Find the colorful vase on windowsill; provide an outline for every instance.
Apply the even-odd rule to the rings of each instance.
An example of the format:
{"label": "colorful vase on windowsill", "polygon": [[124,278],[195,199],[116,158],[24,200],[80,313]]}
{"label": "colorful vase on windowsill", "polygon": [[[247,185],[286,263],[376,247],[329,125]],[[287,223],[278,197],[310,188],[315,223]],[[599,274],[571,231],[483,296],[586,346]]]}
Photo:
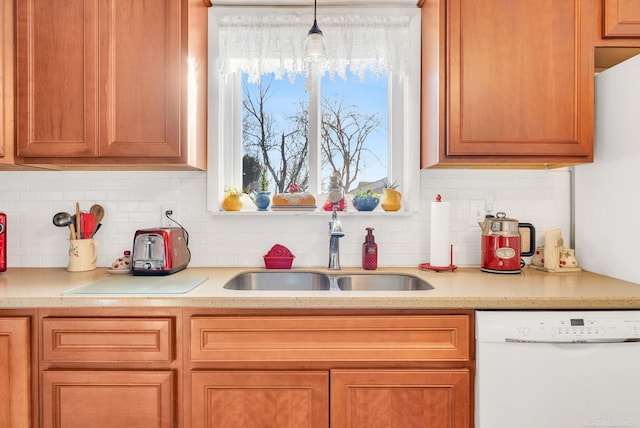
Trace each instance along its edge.
{"label": "colorful vase on windowsill", "polygon": [[255,197],[254,202],[256,206],[258,211],[265,211],[269,208],[271,198],[270,197],[270,192],[266,191],[259,191]]}
{"label": "colorful vase on windowsill", "polygon": [[390,188],[383,188],[383,198],[381,206],[384,211],[397,211],[401,209],[401,204],[402,194],[398,191],[394,189]]}
{"label": "colorful vase on windowsill", "polygon": [[240,211],[243,205],[242,196],[242,192],[236,187],[229,186],[225,188],[225,196],[222,201],[221,206],[225,211]]}
{"label": "colorful vase on windowsill", "polygon": [[359,191],[353,196],[352,201],[354,208],[359,211],[373,211],[378,205],[380,201],[380,195],[369,190],[367,191]]}
{"label": "colorful vase on windowsill", "polygon": [[338,207],[338,211],[344,211],[346,207],[346,202],[342,180],[338,172],[334,172],[329,178],[328,193],[326,202],[323,205],[323,211],[333,211],[333,207],[336,206]]}

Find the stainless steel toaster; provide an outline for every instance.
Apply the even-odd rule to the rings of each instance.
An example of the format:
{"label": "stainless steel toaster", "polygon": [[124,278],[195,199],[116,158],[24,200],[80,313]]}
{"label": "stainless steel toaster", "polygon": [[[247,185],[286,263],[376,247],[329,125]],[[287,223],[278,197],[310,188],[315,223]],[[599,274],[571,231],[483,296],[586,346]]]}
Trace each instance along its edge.
{"label": "stainless steel toaster", "polygon": [[182,227],[165,227],[164,228],[142,229],[135,232],[133,245],[131,273],[135,275],[167,275],[186,268],[190,260],[190,252],[188,248],[188,234]]}

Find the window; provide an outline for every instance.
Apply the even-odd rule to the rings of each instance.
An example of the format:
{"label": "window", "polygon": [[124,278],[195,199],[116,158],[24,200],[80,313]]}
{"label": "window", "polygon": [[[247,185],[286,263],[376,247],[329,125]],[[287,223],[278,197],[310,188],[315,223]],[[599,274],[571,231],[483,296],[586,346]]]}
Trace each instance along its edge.
{"label": "window", "polygon": [[[339,173],[346,191],[351,192],[357,189],[380,188],[388,176],[388,88],[386,75],[378,78],[368,70],[362,80],[348,70],[346,80],[332,79],[327,75],[310,83],[320,85],[308,91],[305,76],[297,77],[294,85],[285,79],[276,79],[273,73],[263,76],[259,83],[250,83],[247,75],[242,73],[242,158],[243,162],[242,189],[259,190],[257,185],[263,168],[269,183],[269,191],[283,193],[293,184],[307,190],[311,172],[320,171],[320,192],[325,193],[329,178],[335,172]],[[321,129],[319,164],[311,167],[308,154],[310,149],[316,149],[310,143],[308,129]],[[321,111],[317,118],[309,114],[309,92],[318,93],[316,109]]]}
{"label": "window", "polygon": [[406,210],[418,192],[420,53],[420,9],[398,7],[381,9],[341,8],[318,13],[318,22],[325,35],[330,59],[325,63],[310,67],[301,60],[304,38],[313,20],[312,10],[305,8],[270,9],[217,7],[210,10],[210,96],[208,192],[208,210],[216,212],[226,185],[255,189],[261,170],[267,166],[271,192],[285,191],[293,183],[316,195],[320,207],[330,174],[338,170],[347,191],[370,188],[380,191],[383,180],[395,181],[403,191]]}

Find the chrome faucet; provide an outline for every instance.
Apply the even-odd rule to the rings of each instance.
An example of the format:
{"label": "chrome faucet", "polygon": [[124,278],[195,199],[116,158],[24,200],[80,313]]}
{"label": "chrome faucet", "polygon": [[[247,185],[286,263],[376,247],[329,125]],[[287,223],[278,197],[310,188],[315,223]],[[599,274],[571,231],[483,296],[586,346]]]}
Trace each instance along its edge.
{"label": "chrome faucet", "polygon": [[332,270],[341,270],[339,259],[339,238],[343,238],[344,234],[341,223],[338,219],[337,213],[338,207],[334,205],[331,219],[329,222],[330,242],[329,245],[329,263],[328,268]]}

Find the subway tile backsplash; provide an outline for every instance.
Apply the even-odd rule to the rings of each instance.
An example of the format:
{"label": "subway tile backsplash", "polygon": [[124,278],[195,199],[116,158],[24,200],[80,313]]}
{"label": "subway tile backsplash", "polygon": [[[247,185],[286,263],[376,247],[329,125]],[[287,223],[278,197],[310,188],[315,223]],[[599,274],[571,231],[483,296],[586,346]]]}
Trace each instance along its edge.
{"label": "subway tile backsplash", "polygon": [[[163,225],[163,210],[173,209],[175,218],[190,232],[191,266],[263,266],[262,256],[276,243],[286,245],[296,256],[294,267],[326,266],[328,261],[328,213],[307,213],[295,214],[246,212],[213,214],[206,210],[206,172],[87,172],[12,171],[0,173],[0,211],[7,213],[7,267],[66,267],[69,229],[54,227],[52,216],[59,211],[73,212],[77,200],[85,211],[95,202],[103,205],[106,212],[102,227],[95,236],[100,246],[98,266],[106,267],[125,250],[130,249],[135,230]],[[478,266],[480,258],[480,231],[471,212],[472,201],[483,201],[489,212],[505,211],[509,217],[534,224],[537,230],[537,244],[542,245],[545,230],[560,227],[566,242],[570,242],[571,204],[570,169],[545,171],[451,170],[423,170],[420,174],[421,201],[411,205],[420,209],[415,212],[374,214],[344,213],[341,218],[346,236],[340,240],[342,267],[360,266],[365,227],[374,227],[379,250],[379,266],[413,266],[429,261],[430,203],[438,193],[451,204],[451,237],[454,248],[454,263],[459,266]]]}

